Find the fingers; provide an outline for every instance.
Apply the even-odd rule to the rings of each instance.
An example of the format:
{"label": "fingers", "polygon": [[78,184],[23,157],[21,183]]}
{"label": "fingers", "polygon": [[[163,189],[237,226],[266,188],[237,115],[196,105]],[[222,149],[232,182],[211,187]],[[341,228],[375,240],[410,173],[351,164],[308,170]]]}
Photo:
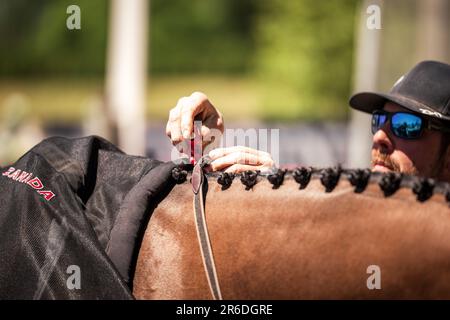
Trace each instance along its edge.
{"label": "fingers", "polygon": [[262,172],[263,172],[270,169],[270,167],[264,166],[263,165],[259,166],[246,165],[238,164],[234,164],[226,169],[224,172],[231,173],[239,173],[244,172],[250,170],[250,171],[254,171],[258,170]]}
{"label": "fingers", "polygon": [[222,132],[218,129],[214,128],[210,128],[206,126],[202,125],[201,130],[203,145],[203,154],[207,154],[214,149],[219,147],[221,140],[222,136]]}
{"label": "fingers", "polygon": [[177,144],[177,143],[181,142],[182,138],[181,132],[180,121],[180,108],[174,107],[176,108],[171,109],[169,115],[169,119],[166,128],[166,133],[170,138],[173,144]]}
{"label": "fingers", "polygon": [[[222,115],[216,110],[218,112],[211,114],[207,115],[205,119],[203,120],[202,125],[203,126],[213,131],[215,136],[221,136],[224,131],[224,123]],[[203,133],[202,131],[202,135],[204,136]]]}
{"label": "fingers", "polygon": [[209,129],[218,129],[223,133],[223,120],[222,116],[209,101],[206,95],[200,92],[194,92],[188,97],[183,97],[179,99],[177,105],[170,111],[169,118],[166,128],[166,134],[170,137],[173,144],[176,144],[184,140],[190,139],[193,129],[193,123],[196,116],[198,115],[199,117]]}
{"label": "fingers", "polygon": [[[264,173],[264,172],[272,170],[273,166],[265,165],[256,166],[252,165],[238,164],[234,164],[223,170],[223,172],[230,173],[236,173],[234,174],[240,173],[246,171],[259,171]],[[210,167],[206,167],[204,171],[209,172],[215,171]]]}
{"label": "fingers", "polygon": [[201,120],[203,121],[211,110],[209,110],[214,108],[207,98],[205,94],[198,92],[194,92],[184,102],[182,106],[181,117],[181,128],[184,139],[189,139],[191,134],[193,131],[193,124],[195,116],[199,115]]}
{"label": "fingers", "polygon": [[214,171],[224,170],[227,172],[239,172],[247,170],[262,170],[269,169],[275,164],[269,153],[245,147],[237,146],[239,147],[235,147],[216,149],[210,152],[209,155],[212,160],[209,170]]}
{"label": "fingers", "polygon": [[225,156],[219,158],[211,162],[210,165],[213,171],[217,171],[222,170],[234,164],[246,164],[261,165],[260,159],[255,155],[246,153],[236,152],[237,153],[232,153]]}
{"label": "fingers", "polygon": [[182,121],[183,117],[186,117],[185,113],[192,107],[193,101],[188,97],[183,97],[178,100],[177,104],[174,108],[170,110],[169,115],[169,119],[166,128],[166,133],[170,138],[173,145],[177,144],[184,140],[190,139],[190,133],[186,133],[186,139],[183,135],[183,130]]}
{"label": "fingers", "polygon": [[269,153],[251,148],[243,146],[234,146],[232,147],[222,148],[218,148],[213,150],[209,153],[209,157],[213,160],[235,153],[246,153],[254,155],[258,155],[258,156],[271,159],[271,157]]}

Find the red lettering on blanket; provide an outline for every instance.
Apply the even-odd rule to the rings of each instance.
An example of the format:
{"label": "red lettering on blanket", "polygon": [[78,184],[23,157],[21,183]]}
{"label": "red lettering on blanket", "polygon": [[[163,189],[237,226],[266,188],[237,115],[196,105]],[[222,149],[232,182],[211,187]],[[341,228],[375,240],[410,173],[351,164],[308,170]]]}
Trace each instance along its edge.
{"label": "red lettering on blanket", "polygon": [[20,169],[15,169],[14,167],[10,167],[7,171],[3,172],[2,175],[12,180],[20,183],[25,184],[36,190],[38,194],[42,196],[45,200],[49,201],[56,196],[51,190],[44,190],[44,185],[40,178],[36,176],[33,179],[33,173],[26,172]]}
{"label": "red lettering on blanket", "polygon": [[36,177],[34,178],[27,183],[29,185],[33,188],[37,190],[39,190],[43,188],[43,185],[41,181],[38,177]]}
{"label": "red lettering on blanket", "polygon": [[44,191],[38,191],[38,193],[44,197],[47,201],[50,201],[55,195],[52,191],[46,190]]}

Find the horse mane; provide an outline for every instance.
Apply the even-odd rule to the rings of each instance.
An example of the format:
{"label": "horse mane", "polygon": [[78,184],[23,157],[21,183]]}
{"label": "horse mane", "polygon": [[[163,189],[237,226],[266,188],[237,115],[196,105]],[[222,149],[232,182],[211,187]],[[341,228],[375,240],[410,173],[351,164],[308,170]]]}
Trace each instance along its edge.
{"label": "horse mane", "polygon": [[[208,181],[214,180],[221,185],[223,191],[228,189],[237,178],[245,186],[245,190],[250,190],[255,185],[263,179],[267,179],[272,185],[272,189],[277,189],[281,187],[286,177],[292,177],[299,185],[299,189],[306,189],[311,179],[320,179],[321,183],[324,187],[327,193],[332,192],[338,184],[340,180],[347,179],[354,188],[354,193],[360,193],[364,192],[369,184],[378,184],[385,197],[389,197],[396,193],[400,188],[409,188],[416,197],[417,201],[424,202],[431,198],[436,192],[444,195],[446,202],[450,205],[450,183],[439,181],[435,179],[394,172],[383,173],[381,172],[373,172],[369,169],[344,169],[339,166],[335,167],[319,168],[300,166],[293,170],[281,169],[276,169],[271,172],[263,173],[259,171],[247,171],[237,174],[222,172],[212,172],[206,174]],[[187,182],[192,173],[192,166],[178,166],[173,169],[172,174],[173,179],[179,184]]]}
{"label": "horse mane", "polygon": [[[206,222],[222,294],[225,299],[389,299],[448,298],[450,290],[450,216],[448,210],[450,195],[450,184],[432,179],[398,173],[385,173],[373,172],[369,169],[344,169],[339,166],[321,168],[299,167],[275,169],[271,172],[248,171],[237,174],[218,172],[206,173],[202,187]],[[199,246],[195,196],[189,181],[193,177],[192,166],[180,166],[172,170],[172,184],[178,183],[154,211],[145,232],[133,281],[133,294],[140,299],[212,299]],[[376,266],[383,270],[382,290],[370,290],[368,285],[369,266]]]}

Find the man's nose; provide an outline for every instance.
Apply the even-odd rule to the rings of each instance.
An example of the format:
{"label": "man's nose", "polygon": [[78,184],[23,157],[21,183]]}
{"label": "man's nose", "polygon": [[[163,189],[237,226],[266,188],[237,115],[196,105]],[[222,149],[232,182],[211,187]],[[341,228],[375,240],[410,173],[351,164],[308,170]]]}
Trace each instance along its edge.
{"label": "man's nose", "polygon": [[394,146],[392,141],[387,132],[388,128],[387,129],[385,125],[384,127],[379,129],[373,136],[373,148],[378,150],[383,153],[389,154],[393,152],[394,150]]}

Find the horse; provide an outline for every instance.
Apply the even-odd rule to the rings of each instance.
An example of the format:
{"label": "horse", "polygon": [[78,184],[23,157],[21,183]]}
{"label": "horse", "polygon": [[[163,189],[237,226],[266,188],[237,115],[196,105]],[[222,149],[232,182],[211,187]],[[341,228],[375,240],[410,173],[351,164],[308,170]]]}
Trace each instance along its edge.
{"label": "horse", "polygon": [[[206,222],[218,284],[223,299],[257,300],[274,299],[450,299],[450,293],[450,186],[446,183],[425,178],[393,173],[373,173],[369,170],[332,168],[300,168],[293,170],[279,170],[273,173],[247,172],[235,175],[224,173],[209,173],[204,176],[206,188],[204,203]],[[139,253],[133,284],[133,295],[138,299],[214,299],[196,231],[192,187],[193,173],[184,173],[185,177],[156,208],[146,228]]]}

